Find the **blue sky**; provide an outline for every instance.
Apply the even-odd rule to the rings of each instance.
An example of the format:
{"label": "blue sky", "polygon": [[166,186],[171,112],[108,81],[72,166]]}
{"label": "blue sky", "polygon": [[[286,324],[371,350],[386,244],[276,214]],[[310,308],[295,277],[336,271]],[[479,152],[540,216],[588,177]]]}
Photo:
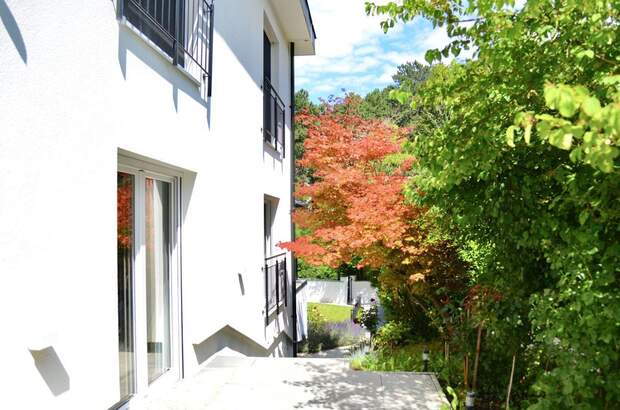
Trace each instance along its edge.
{"label": "blue sky", "polygon": [[317,33],[316,56],[296,58],[296,87],[308,90],[312,99],[326,98],[330,95],[341,95],[343,88],[363,95],[376,88],[381,88],[392,83],[392,76],[399,64],[416,60],[424,63],[424,52],[430,48],[440,48],[448,43],[448,38],[444,28],[434,29],[428,21],[417,19],[405,25],[402,24],[384,34],[379,25],[381,18],[365,16],[364,0],[308,0]]}

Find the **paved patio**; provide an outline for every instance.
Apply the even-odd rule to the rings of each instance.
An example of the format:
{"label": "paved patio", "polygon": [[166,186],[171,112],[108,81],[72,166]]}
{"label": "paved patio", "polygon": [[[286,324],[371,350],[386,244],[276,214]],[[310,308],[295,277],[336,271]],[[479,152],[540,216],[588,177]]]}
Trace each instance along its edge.
{"label": "paved patio", "polygon": [[313,358],[257,358],[220,356],[215,358],[196,375],[177,384],[172,390],[150,398],[145,407],[149,410],[198,410],[202,409],[227,410],[254,409],[284,410],[297,409],[330,409],[355,410],[359,409],[380,410],[412,409],[417,410],[437,410],[446,402],[434,375],[424,373],[359,372],[350,370],[345,359]]}

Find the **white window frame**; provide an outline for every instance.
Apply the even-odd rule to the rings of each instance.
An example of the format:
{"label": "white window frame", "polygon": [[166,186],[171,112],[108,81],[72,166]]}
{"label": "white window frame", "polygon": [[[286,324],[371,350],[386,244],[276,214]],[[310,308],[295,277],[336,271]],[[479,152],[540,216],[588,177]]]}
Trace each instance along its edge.
{"label": "white window frame", "polygon": [[[181,180],[182,173],[172,168],[125,156],[119,154],[117,171],[134,175],[135,202],[134,207],[135,240],[134,249],[134,293],[133,298],[136,384],[134,396],[117,408],[122,409],[127,409],[134,404],[140,402],[146,395],[163,390],[182,378],[183,374],[181,296],[181,266],[180,262],[181,228],[180,200]],[[169,296],[170,304],[170,369],[155,380],[149,385],[148,378],[147,326],[146,291],[146,267],[144,206],[145,202],[145,182],[146,178],[168,182],[171,188],[170,213],[170,239],[171,243],[169,280],[170,292]]]}

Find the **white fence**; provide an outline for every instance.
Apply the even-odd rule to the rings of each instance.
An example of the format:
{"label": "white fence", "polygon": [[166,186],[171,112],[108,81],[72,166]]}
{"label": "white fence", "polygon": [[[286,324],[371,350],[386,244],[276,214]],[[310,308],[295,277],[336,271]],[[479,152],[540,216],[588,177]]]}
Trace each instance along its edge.
{"label": "white fence", "polygon": [[330,280],[307,280],[307,284],[304,288],[305,296],[307,302],[339,304],[344,305],[348,304],[349,300],[348,296],[349,292],[349,283],[351,287],[351,299],[354,303],[359,296],[362,304],[369,304],[371,299],[377,300],[377,291],[369,281],[357,281],[353,280],[349,282],[345,276],[340,281]]}

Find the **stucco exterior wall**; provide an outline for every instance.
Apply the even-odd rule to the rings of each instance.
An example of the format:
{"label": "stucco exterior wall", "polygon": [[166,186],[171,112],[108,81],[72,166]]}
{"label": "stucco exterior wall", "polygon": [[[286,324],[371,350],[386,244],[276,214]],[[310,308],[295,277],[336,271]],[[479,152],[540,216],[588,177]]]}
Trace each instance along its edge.
{"label": "stucco exterior wall", "polygon": [[[114,1],[68,1],[0,0],[0,56],[0,270],[3,280],[0,299],[3,330],[0,340],[0,361],[7,370],[0,375],[0,387],[8,394],[8,403],[31,409],[108,408],[118,400],[118,359],[116,235],[116,176],[119,152],[174,167],[182,176],[182,237],[183,351],[185,375],[191,374],[219,348],[231,348],[245,354],[288,354],[289,314],[283,314],[265,328],[264,311],[263,199],[265,194],[279,198],[276,240],[290,240],[290,120],[289,47],[267,0],[229,0],[216,2],[212,98],[153,49],[144,40],[118,21]],[[278,36],[278,78],[274,81],[286,106],[287,150],[284,160],[265,147],[262,140],[262,26],[266,15]]]}

